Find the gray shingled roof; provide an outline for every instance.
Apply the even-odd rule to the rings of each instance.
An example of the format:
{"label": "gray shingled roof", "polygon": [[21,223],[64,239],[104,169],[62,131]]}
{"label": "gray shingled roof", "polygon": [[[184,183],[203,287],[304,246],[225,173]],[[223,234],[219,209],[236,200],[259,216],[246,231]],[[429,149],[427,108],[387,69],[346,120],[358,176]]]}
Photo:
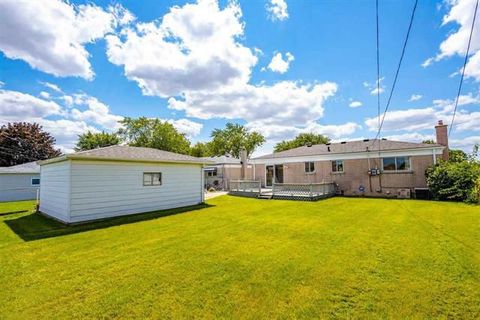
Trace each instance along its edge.
{"label": "gray shingled roof", "polygon": [[11,174],[20,173],[18,174],[40,173],[40,167],[37,163],[36,161],[32,162],[31,162],[13,166],[7,167],[0,167],[0,174]]}
{"label": "gray shingled roof", "polygon": [[218,156],[216,157],[205,157],[201,158],[201,159],[212,162],[215,164],[240,164],[241,162],[241,160],[240,159],[228,156]]}
{"label": "gray shingled roof", "polygon": [[41,165],[48,163],[56,162],[71,159],[98,160],[114,160],[135,161],[158,162],[194,163],[208,163],[208,162],[199,158],[151,148],[140,147],[122,146],[117,145],[113,146],[78,152],[65,155],[64,156],[40,162]]}
{"label": "gray shingled roof", "polygon": [[262,156],[252,159],[253,160],[279,158],[287,157],[306,156],[330,154],[364,152],[368,149],[370,151],[378,151],[380,146],[381,151],[390,150],[415,149],[422,148],[443,147],[438,144],[430,144],[384,140],[376,140],[374,139],[366,140],[350,141],[343,143],[337,143],[312,145],[311,147],[305,146],[300,147],[280,152],[278,152]]}

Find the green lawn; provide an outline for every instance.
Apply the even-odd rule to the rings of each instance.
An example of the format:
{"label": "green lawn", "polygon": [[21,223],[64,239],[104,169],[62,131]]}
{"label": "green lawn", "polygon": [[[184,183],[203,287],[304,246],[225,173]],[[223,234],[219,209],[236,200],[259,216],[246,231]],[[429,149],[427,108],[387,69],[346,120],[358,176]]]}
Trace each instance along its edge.
{"label": "green lawn", "polygon": [[223,196],[208,201],[208,205],[179,210],[140,215],[80,226],[66,227],[31,212],[34,202],[0,203],[0,319],[89,318],[306,318],[451,318],[472,319],[480,317],[480,208],[463,204],[420,201],[340,198],[311,202],[262,200]]}

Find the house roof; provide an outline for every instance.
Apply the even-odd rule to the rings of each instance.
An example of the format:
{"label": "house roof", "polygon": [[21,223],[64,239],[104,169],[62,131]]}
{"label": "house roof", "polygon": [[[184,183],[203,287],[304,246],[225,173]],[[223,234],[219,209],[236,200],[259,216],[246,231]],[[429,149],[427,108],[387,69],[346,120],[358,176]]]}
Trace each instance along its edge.
{"label": "house roof", "polygon": [[366,139],[364,140],[353,141],[325,144],[320,144],[309,146],[304,146],[280,152],[277,152],[252,159],[252,160],[269,159],[289,157],[335,154],[344,153],[349,153],[366,152],[367,150],[372,152],[381,150],[384,151],[403,150],[410,149],[418,149],[422,148],[426,149],[439,148],[443,148],[443,146],[438,144],[430,144],[407,142],[395,141],[380,139]]}
{"label": "house roof", "polygon": [[144,162],[159,162],[182,163],[187,163],[204,164],[209,162],[199,158],[181,154],[150,148],[141,147],[121,146],[117,145],[107,147],[73,153],[47,160],[41,161],[39,165],[68,160],[104,160],[121,161]]}
{"label": "house roof", "polygon": [[213,164],[240,164],[241,162],[241,160],[240,159],[228,156],[219,156],[215,157],[204,157],[200,159],[202,159],[211,162],[213,162]]}
{"label": "house roof", "polygon": [[40,167],[37,163],[36,161],[32,162],[31,162],[13,166],[7,167],[0,167],[0,174],[23,174],[36,173],[40,173]]}

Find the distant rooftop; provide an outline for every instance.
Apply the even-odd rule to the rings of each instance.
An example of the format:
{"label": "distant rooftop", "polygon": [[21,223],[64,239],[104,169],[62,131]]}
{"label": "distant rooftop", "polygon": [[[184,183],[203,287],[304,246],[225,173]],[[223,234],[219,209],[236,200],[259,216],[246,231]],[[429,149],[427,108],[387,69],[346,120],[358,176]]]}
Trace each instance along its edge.
{"label": "distant rooftop", "polygon": [[217,156],[215,157],[205,157],[201,158],[201,159],[212,162],[215,164],[240,164],[241,162],[241,160],[240,159],[228,156]]}
{"label": "distant rooftop", "polygon": [[380,139],[363,139],[365,140],[350,141],[326,144],[320,144],[309,146],[304,146],[280,152],[278,152],[262,156],[253,159],[251,160],[302,156],[321,155],[327,154],[346,153],[364,152],[367,151],[367,146],[369,151],[378,151],[380,146],[381,151],[390,150],[413,149],[422,148],[443,147],[438,144],[431,144],[395,141]]}
{"label": "distant rooftop", "polygon": [[7,167],[0,167],[0,174],[12,174],[17,173],[22,174],[22,173],[26,174],[31,173],[40,173],[40,167],[35,161],[31,162],[18,165]]}
{"label": "distant rooftop", "polygon": [[115,145],[117,146],[112,146],[73,153],[40,162],[41,165],[54,162],[62,161],[70,159],[87,160],[110,160],[129,161],[162,162],[185,163],[205,163],[206,161],[200,158],[190,156],[151,148],[139,147],[123,146]]}

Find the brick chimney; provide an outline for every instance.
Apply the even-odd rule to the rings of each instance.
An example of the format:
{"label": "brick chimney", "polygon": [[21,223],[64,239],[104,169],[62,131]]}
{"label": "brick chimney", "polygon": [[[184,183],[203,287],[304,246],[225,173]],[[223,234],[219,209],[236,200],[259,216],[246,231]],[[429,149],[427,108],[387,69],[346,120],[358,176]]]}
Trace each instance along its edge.
{"label": "brick chimney", "polygon": [[448,140],[448,126],[444,124],[442,120],[439,120],[437,125],[435,126],[436,134],[436,143],[446,147],[443,152],[443,154],[442,158],[446,161],[448,161],[449,157]]}

